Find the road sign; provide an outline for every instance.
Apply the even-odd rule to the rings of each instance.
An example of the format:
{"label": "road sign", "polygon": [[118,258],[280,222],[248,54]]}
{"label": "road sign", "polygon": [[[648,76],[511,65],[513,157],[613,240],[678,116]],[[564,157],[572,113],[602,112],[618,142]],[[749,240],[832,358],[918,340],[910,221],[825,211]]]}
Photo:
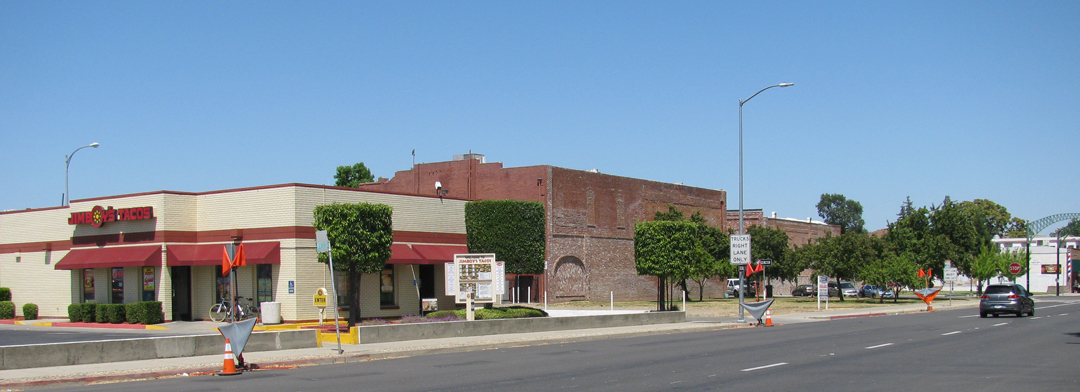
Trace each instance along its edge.
{"label": "road sign", "polygon": [[772,264],[772,260],[766,259],[762,260],[759,260],[759,262],[762,266],[763,265],[767,266]]}
{"label": "road sign", "polygon": [[1009,272],[1014,275],[1018,274],[1022,271],[1022,267],[1019,263],[1015,262],[1014,262],[1009,265]]}
{"label": "road sign", "polygon": [[956,283],[958,276],[958,268],[946,268],[942,271],[944,271],[944,283]]}
{"label": "road sign", "polygon": [[317,253],[325,253],[329,252],[330,248],[330,243],[328,238],[328,234],[326,230],[321,230],[316,232],[316,237]]}
{"label": "road sign", "polygon": [[818,297],[828,297],[828,282],[829,276],[819,275],[817,285]]}
{"label": "road sign", "polygon": [[737,265],[745,265],[750,263],[751,247],[751,237],[748,233],[741,235],[730,235],[730,264]]}

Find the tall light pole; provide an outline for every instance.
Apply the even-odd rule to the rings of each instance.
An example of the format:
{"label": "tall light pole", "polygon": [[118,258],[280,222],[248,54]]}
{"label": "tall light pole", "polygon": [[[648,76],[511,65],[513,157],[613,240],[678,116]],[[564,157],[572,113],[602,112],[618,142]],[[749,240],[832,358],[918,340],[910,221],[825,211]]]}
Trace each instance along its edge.
{"label": "tall light pole", "polygon": [[68,173],[71,159],[76,152],[84,148],[90,147],[97,148],[100,144],[95,142],[88,145],[80,147],[75,150],[69,155],[65,155],[65,189],[63,201],[63,205],[65,206],[69,205],[70,198],[68,186]]}
{"label": "tall light pole", "polygon": [[[781,83],[766,87],[760,90],[746,99],[739,101],[739,235],[745,234],[744,228],[743,189],[743,105],[751,99],[764,91],[774,87],[786,87],[793,86],[795,83]],[[745,322],[743,306],[740,305],[744,303],[745,281],[745,273],[739,273],[740,284],[739,291],[739,315],[738,322]]]}

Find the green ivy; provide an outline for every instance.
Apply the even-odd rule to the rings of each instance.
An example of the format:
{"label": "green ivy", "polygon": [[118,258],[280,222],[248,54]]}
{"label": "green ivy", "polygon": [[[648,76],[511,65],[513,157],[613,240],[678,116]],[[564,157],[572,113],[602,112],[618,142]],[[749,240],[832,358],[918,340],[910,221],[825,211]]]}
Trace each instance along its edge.
{"label": "green ivy", "polygon": [[472,253],[495,253],[497,260],[506,262],[506,272],[516,274],[534,274],[543,273],[546,243],[546,218],[543,204],[539,202],[508,200],[469,201],[465,207],[465,219],[468,249]]}

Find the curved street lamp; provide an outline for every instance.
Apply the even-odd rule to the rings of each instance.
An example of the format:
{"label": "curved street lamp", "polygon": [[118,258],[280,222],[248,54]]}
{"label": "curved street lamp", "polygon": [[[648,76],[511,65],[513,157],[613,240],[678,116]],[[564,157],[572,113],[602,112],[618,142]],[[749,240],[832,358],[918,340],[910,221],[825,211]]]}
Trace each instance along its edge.
{"label": "curved street lamp", "polygon": [[[745,234],[744,228],[743,189],[743,105],[751,99],[764,91],[774,87],[788,87],[794,85],[794,83],[780,83],[763,88],[746,99],[739,101],[739,231],[739,235]],[[738,322],[745,322],[743,305],[740,305],[744,302],[745,282],[745,274],[739,273],[740,286],[739,289],[739,315]]]}
{"label": "curved street lamp", "polygon": [[65,189],[63,201],[63,206],[68,206],[70,199],[68,185],[68,173],[71,159],[76,152],[84,148],[90,147],[97,148],[100,144],[95,142],[88,145],[80,147],[75,150],[69,155],[65,155]]}

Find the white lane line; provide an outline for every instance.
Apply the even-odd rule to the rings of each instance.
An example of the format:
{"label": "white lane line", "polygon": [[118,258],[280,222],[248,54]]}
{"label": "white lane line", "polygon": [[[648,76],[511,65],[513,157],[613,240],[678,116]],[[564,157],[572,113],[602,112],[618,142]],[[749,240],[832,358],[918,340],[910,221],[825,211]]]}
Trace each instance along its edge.
{"label": "white lane line", "polygon": [[763,366],[745,369],[740,370],[743,372],[747,372],[759,370],[774,367],[786,365],[789,363],[783,362],[780,363],[777,363]]}
{"label": "white lane line", "polygon": [[940,335],[942,336],[946,336],[950,335],[957,334],[961,333],[961,331],[952,331],[954,332],[950,332],[942,334]]}
{"label": "white lane line", "polygon": [[967,315],[965,316],[961,316],[957,318],[965,318],[978,317],[978,315]]}
{"label": "white lane line", "polygon": [[1060,314],[1057,316],[1065,316],[1069,315],[1066,313],[1062,313],[1064,314]]}
{"label": "white lane line", "polygon": [[1042,318],[1044,317],[1039,316],[1041,317],[1031,317],[1030,320],[1033,320]]}
{"label": "white lane line", "polygon": [[885,343],[887,344],[882,344],[873,346],[865,347],[865,349],[873,349],[890,346],[894,344],[895,343]]}
{"label": "white lane line", "polygon": [[1009,324],[1010,323],[1004,322],[1006,323],[1000,323],[992,325],[995,327],[998,326],[1001,326]]}

